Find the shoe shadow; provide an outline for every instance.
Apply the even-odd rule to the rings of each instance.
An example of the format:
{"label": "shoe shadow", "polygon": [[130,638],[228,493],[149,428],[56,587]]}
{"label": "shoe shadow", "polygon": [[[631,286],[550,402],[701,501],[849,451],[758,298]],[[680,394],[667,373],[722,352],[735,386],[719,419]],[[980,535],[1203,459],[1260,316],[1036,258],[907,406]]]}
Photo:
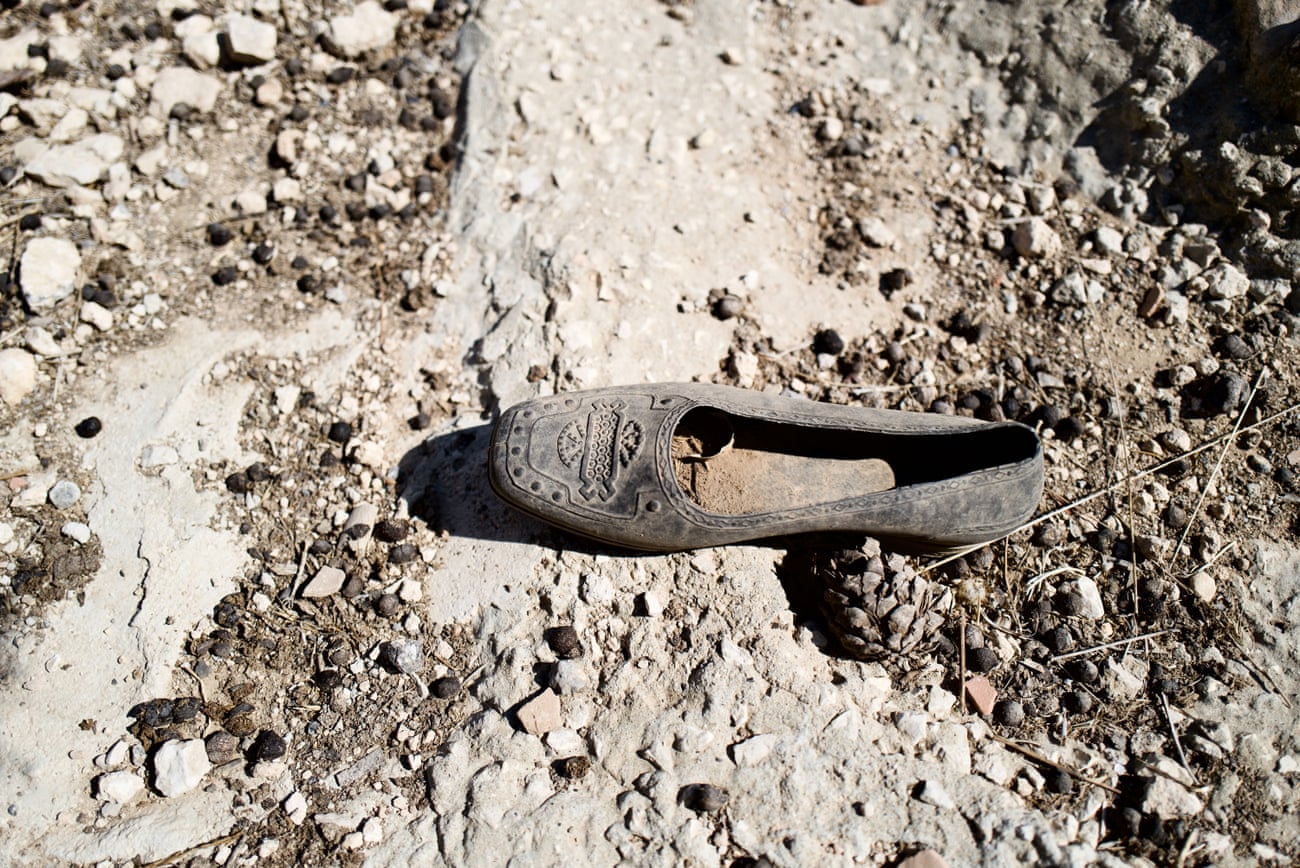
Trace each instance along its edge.
{"label": "shoe shadow", "polygon": [[485,424],[431,437],[406,453],[399,462],[396,484],[398,496],[407,503],[410,516],[427,524],[430,529],[456,537],[491,541],[537,545],[550,549],[623,557],[643,557],[641,553],[615,548],[569,534],[511,508],[498,498],[491,487],[488,475],[488,456],[492,425]]}

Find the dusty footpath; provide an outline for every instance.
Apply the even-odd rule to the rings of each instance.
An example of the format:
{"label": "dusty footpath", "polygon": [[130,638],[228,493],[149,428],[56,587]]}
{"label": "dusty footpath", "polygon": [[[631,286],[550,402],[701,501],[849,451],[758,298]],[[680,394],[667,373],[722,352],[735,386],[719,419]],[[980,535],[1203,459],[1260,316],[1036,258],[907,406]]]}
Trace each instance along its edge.
{"label": "dusty footpath", "polygon": [[[907,865],[1289,865],[1300,857],[1300,577],[1296,329],[1300,324],[1300,137],[1286,45],[1299,12],[1286,2],[878,2],[775,0],[513,0],[4,2],[0,20],[0,742],[0,864]],[[678,379],[723,383],[811,400],[1025,421],[1043,437],[1048,480],[1036,520],[1005,540],[955,558],[903,557],[864,539],[794,540],[649,557],[583,542],[510,511],[490,493],[484,459],[492,421],[516,400],[591,387]]]}

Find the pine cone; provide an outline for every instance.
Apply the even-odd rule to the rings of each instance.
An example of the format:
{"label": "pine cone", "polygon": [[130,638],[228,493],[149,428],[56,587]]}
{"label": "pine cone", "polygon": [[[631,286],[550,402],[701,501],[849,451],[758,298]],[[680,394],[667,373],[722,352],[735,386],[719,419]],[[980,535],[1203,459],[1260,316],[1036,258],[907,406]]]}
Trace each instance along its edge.
{"label": "pine cone", "polygon": [[826,553],[815,556],[813,570],[825,583],[823,611],[831,631],[846,651],[857,658],[870,661],[927,649],[938,636],[953,602],[951,591],[945,586],[916,573],[901,555],[882,558],[878,541],[868,538],[861,548]]}

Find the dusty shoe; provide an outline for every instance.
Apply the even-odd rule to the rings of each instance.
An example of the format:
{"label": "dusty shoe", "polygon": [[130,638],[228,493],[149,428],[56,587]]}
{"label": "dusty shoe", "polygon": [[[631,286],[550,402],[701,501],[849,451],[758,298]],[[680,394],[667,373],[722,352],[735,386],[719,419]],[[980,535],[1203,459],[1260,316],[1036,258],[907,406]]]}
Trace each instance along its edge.
{"label": "dusty shoe", "polygon": [[868,534],[899,548],[935,552],[989,541],[1004,536],[1033,514],[1042,492],[1042,452],[1036,433],[1019,423],[986,423],[964,418],[832,405],[716,385],[685,383],[607,388],[531,400],[509,409],[496,424],[490,451],[490,479],[496,493],[513,506],[561,528],[608,543],[642,550],[675,551],[806,532],[844,531]]}

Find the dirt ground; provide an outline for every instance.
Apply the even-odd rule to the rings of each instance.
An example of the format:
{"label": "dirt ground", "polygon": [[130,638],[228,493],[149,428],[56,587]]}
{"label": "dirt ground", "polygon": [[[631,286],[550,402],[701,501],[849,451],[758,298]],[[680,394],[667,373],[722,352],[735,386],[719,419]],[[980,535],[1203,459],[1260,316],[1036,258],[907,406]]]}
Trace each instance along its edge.
{"label": "dirt ground", "polygon": [[[24,2],[7,0],[0,15],[0,393],[0,863],[24,864],[1288,865],[1300,858],[1300,482],[1300,351],[1300,138],[1287,45],[1300,10],[1285,2],[630,0]],[[515,401],[591,387],[694,379],[824,402],[1025,422],[1043,439],[1047,482],[1034,520],[1002,541],[943,559],[881,551],[873,540],[809,538],[650,556],[588,543],[513,512],[490,492],[485,463],[492,422]],[[695,493],[731,505],[729,486]]]}

